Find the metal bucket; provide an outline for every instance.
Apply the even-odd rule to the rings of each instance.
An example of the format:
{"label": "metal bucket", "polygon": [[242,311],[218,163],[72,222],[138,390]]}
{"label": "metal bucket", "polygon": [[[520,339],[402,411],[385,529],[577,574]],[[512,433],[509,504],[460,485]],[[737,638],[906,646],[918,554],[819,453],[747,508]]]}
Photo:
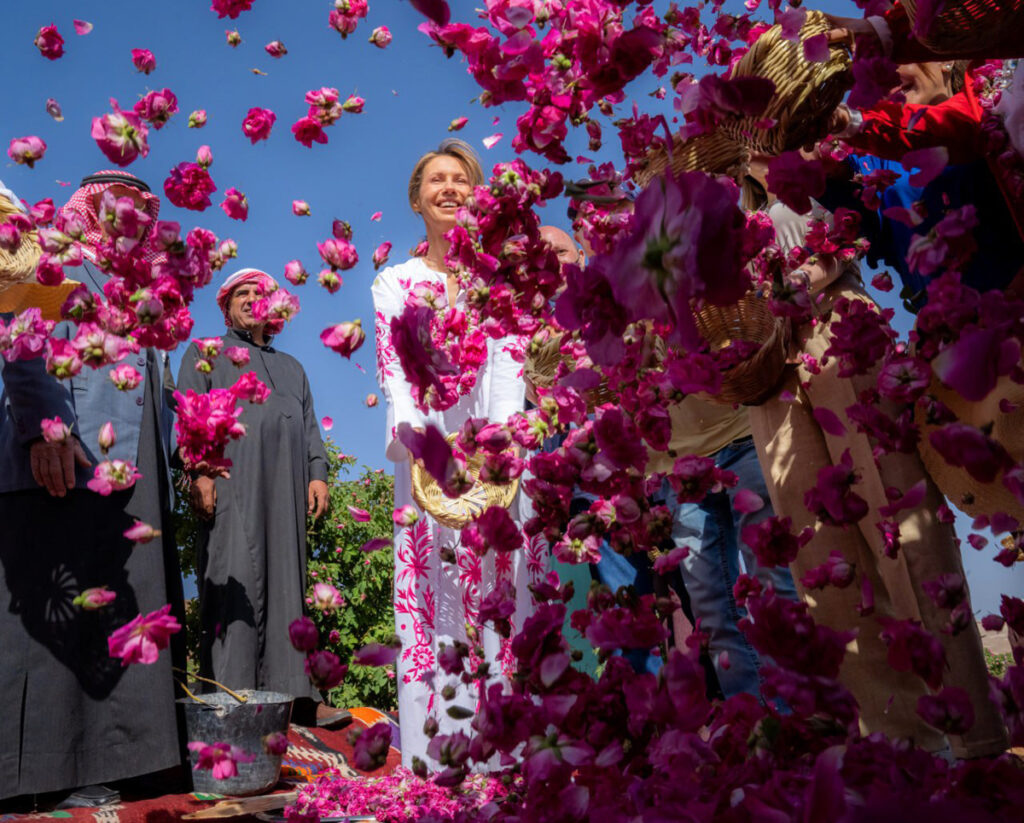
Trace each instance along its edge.
{"label": "metal bucket", "polygon": [[215,780],[210,769],[194,770],[199,758],[198,752],[189,751],[194,791],[238,796],[262,793],[276,785],[280,776],[282,756],[268,753],[264,750],[263,739],[274,731],[287,734],[294,697],[281,693],[240,689],[238,693],[248,699],[242,704],[226,693],[207,693],[200,696],[208,705],[196,702],[188,697],[177,701],[184,709],[189,742],[199,741],[209,744],[222,743],[236,746],[255,758],[251,762],[237,762],[238,775],[230,778]]}

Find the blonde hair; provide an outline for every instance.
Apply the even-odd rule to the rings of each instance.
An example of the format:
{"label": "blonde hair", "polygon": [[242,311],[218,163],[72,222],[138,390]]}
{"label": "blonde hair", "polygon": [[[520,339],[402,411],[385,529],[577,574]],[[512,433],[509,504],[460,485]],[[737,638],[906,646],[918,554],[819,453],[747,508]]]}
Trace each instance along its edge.
{"label": "blonde hair", "polygon": [[445,156],[453,157],[462,164],[469,178],[472,186],[481,185],[484,181],[484,175],[480,161],[472,147],[464,141],[456,138],[447,138],[441,142],[436,150],[423,154],[416,163],[410,177],[408,188],[408,195],[410,206],[414,206],[417,202],[425,168],[430,161],[438,157]]}

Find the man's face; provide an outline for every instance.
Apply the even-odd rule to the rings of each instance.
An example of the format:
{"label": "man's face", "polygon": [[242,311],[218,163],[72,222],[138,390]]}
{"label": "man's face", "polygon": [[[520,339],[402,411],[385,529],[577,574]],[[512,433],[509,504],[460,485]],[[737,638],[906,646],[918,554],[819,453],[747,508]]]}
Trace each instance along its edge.
{"label": "man's face", "polygon": [[265,324],[255,320],[252,313],[252,304],[263,295],[257,283],[245,283],[233,289],[228,305],[228,319],[233,329],[254,332],[261,329]]}
{"label": "man's face", "polygon": [[540,229],[541,237],[555,252],[561,265],[573,264],[582,265],[582,255],[580,250],[566,232],[551,226],[545,226]]}

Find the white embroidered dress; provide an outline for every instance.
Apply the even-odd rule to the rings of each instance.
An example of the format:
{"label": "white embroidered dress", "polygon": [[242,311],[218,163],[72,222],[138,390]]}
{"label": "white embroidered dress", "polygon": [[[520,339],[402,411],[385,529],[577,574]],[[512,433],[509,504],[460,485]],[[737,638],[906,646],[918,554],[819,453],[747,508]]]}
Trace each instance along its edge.
{"label": "white embroidered dress", "polygon": [[[381,271],[373,284],[378,380],[387,401],[386,456],[395,463],[395,506],[412,505],[421,516],[412,527],[396,527],[394,544],[395,564],[394,594],[396,630],[403,647],[397,663],[399,716],[403,765],[411,766],[414,754],[436,769],[440,766],[425,755],[429,739],[423,732],[424,721],[434,717],[443,733],[468,730],[469,720],[455,721],[445,713],[453,704],[475,710],[478,696],[436,665],[441,643],[467,642],[466,624],[477,626],[480,604],[500,580],[509,580],[516,590],[516,610],[510,619],[514,636],[533,609],[528,583],[539,580],[546,570],[546,545],[540,537],[525,542],[524,550],[481,558],[461,545],[459,532],[442,526],[419,509],[412,498],[409,453],[395,437],[397,426],[404,422],[419,428],[433,423],[445,436],[456,431],[472,416],[500,423],[523,408],[525,389],[520,366],[511,356],[512,340],[488,340],[488,358],[480,369],[473,390],[447,411],[419,411],[390,340],[390,320],[402,311],[412,287],[425,282],[446,286],[446,276],[429,268],[420,258]],[[509,677],[513,660],[509,646],[489,625],[478,630],[492,676]],[[439,551],[449,545],[457,556],[457,564],[442,562]],[[441,690],[449,683],[458,689],[455,701],[442,699]],[[521,522],[520,499],[529,504],[521,493],[511,507],[513,518]]]}

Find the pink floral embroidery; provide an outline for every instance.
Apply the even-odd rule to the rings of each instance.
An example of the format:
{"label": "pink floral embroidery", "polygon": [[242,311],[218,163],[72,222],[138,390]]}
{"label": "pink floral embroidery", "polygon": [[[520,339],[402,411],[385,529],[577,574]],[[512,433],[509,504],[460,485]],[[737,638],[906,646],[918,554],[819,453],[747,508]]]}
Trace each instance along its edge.
{"label": "pink floral embroidery", "polygon": [[382,311],[376,311],[375,335],[379,383],[385,378],[390,378],[394,376],[394,372],[391,368],[395,361],[396,357],[391,341],[390,327]]}
{"label": "pink floral embroidery", "polygon": [[427,582],[430,569],[430,558],[433,548],[430,527],[424,519],[405,530],[405,538],[396,551],[396,557],[399,567],[396,582],[395,615],[406,615],[411,621],[415,642],[403,651],[402,660],[410,663],[410,667],[403,677],[405,683],[427,680],[434,670],[433,637],[435,606],[434,590]]}

